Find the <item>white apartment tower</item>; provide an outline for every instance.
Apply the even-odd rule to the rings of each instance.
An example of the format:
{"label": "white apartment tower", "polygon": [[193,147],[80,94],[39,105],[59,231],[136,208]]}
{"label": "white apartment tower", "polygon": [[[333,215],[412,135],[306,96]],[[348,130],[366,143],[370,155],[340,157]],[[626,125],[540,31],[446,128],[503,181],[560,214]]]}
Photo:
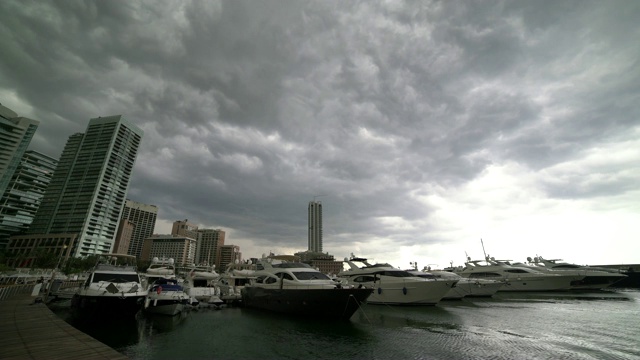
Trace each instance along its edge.
{"label": "white apartment tower", "polygon": [[77,240],[72,245],[71,256],[78,257],[112,252],[119,221],[123,211],[131,175],[143,134],[142,130],[121,116],[118,115],[91,119],[85,133],[78,133],[70,136],[64,149],[55,172],[28,233],[44,236],[54,234],[78,234]]}
{"label": "white apartment tower", "polygon": [[321,253],[323,248],[322,237],[322,206],[321,202],[315,201],[310,201],[308,207],[308,223],[309,227],[308,232],[308,251]]}

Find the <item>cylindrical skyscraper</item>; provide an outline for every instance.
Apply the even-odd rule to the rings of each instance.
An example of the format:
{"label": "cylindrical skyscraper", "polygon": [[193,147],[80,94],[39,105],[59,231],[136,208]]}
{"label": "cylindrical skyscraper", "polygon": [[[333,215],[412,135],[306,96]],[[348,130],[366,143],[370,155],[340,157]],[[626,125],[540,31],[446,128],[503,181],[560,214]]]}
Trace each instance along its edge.
{"label": "cylindrical skyscraper", "polygon": [[308,233],[308,251],[321,253],[323,248],[322,241],[322,206],[321,202],[311,201],[308,207],[308,222],[309,226]]}

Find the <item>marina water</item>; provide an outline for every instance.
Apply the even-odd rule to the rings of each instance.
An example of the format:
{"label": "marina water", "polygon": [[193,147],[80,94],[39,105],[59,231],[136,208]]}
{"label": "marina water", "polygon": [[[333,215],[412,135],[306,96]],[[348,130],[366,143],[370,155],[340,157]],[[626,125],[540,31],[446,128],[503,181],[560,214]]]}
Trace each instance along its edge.
{"label": "marina water", "polygon": [[138,315],[131,320],[89,321],[73,318],[65,306],[51,307],[56,314],[86,333],[133,359],[435,359],[640,359],[640,290],[617,289],[612,291],[535,293],[499,293],[492,297],[440,302],[437,306],[408,307],[404,306],[365,305],[348,321],[331,321],[296,318],[242,307],[227,307],[220,310],[206,309],[194,310],[175,317]]}

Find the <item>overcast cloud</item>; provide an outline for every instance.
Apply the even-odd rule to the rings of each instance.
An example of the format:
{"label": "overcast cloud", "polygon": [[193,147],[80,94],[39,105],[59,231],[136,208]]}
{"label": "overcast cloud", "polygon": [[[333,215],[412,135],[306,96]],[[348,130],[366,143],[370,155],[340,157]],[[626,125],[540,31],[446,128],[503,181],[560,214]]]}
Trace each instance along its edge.
{"label": "overcast cloud", "polygon": [[286,254],[307,249],[307,204],[315,198],[324,204],[324,250],[340,259],[352,253],[405,268],[414,260],[420,265],[461,265],[466,255],[482,258],[481,237],[490,255],[520,261],[535,255],[581,263],[640,263],[640,235],[640,2],[634,1],[221,1],[29,1],[0,1],[0,103],[41,123],[30,148],[58,158],[69,135],[85,131],[89,118],[121,114],[145,130],[128,198],[160,207],[156,233],[169,233],[171,222],[184,218],[203,227],[225,229],[228,243],[239,245],[245,259],[267,253]]}

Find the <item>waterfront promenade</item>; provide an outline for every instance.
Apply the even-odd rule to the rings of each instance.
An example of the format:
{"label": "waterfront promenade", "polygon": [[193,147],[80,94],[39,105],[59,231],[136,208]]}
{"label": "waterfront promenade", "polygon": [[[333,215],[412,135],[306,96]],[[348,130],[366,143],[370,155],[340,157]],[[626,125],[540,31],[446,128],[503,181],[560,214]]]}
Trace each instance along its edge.
{"label": "waterfront promenade", "polygon": [[35,297],[28,293],[18,293],[4,299],[0,300],[0,359],[6,360],[15,359],[44,359],[48,360],[63,359],[106,359],[123,360],[127,357],[95,339],[76,329],[57,316],[43,303],[34,303]]}

